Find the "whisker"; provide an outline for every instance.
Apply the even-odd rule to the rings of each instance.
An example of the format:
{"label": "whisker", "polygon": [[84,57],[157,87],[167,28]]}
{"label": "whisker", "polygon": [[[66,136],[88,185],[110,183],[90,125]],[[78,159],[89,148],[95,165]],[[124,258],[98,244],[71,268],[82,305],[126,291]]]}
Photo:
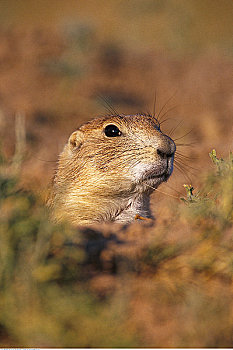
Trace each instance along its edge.
{"label": "whisker", "polygon": [[156,106],[156,102],[157,98],[156,89],[155,90],[154,97],[153,112],[152,116],[155,118]]}
{"label": "whisker", "polygon": [[174,132],[183,122],[183,120],[181,120],[175,127],[170,130],[169,134],[170,138]]}
{"label": "whisker", "polygon": [[167,121],[173,119],[171,118],[167,118],[167,119],[160,121],[159,124],[161,125]]}
{"label": "whisker", "polygon": [[164,183],[164,186],[166,186],[170,189],[183,196],[184,195],[180,192],[176,190],[170,186],[166,183]]}
{"label": "whisker", "polygon": [[105,107],[108,111],[109,112],[112,114],[119,115],[119,114],[113,106],[108,100],[107,98],[101,95],[97,95],[98,98],[104,102],[105,106]]}
{"label": "whisker", "polygon": [[184,162],[184,159],[178,158],[176,158],[176,162],[179,162],[180,166],[181,165],[188,170],[189,170],[191,169],[195,171],[199,171],[200,169],[195,168],[188,164]]}
{"label": "whisker", "polygon": [[193,158],[193,156],[191,157],[185,155],[177,151],[176,152],[176,157],[177,155],[180,156],[182,158],[184,158],[188,160],[192,160],[198,158],[194,156]]}
{"label": "whisker", "polygon": [[175,95],[177,93],[175,92],[165,103],[160,110],[159,114],[158,114],[157,118],[159,121],[159,117],[161,113],[164,109],[166,106]]}
{"label": "whisker", "polygon": [[200,169],[195,168],[188,164],[184,163],[184,161],[183,160],[178,158],[177,160],[176,158],[176,162],[178,162],[179,161],[183,163],[178,163],[181,165],[185,168],[187,169],[187,172],[189,168],[195,170],[195,171],[199,171]]}
{"label": "whisker", "polygon": [[181,164],[174,163],[174,167],[184,175],[187,180],[191,183],[192,181],[190,177],[188,176],[180,165]]}
{"label": "whisker", "polygon": [[177,196],[172,195],[157,189],[154,190],[163,194],[173,198],[178,199],[180,200],[181,199]]}
{"label": "whisker", "polygon": [[171,111],[177,108],[179,106],[177,105],[174,106],[170,108],[161,116],[160,121],[162,122],[163,121],[163,117]]}
{"label": "whisker", "polygon": [[196,175],[186,169],[181,166],[183,165],[174,164],[174,167],[181,172],[190,183],[192,183],[192,181],[191,177],[193,177]]}
{"label": "whisker", "polygon": [[190,177],[181,169],[176,165],[176,167],[174,164],[174,166],[184,177],[187,181],[191,183],[192,181]]}
{"label": "whisker", "polygon": [[155,188],[147,184],[145,185],[151,188],[156,191],[168,196],[172,197],[173,198],[181,200],[180,199],[180,198],[176,196],[174,196],[170,194],[169,194],[157,189],[158,188]]}
{"label": "whisker", "polygon": [[197,144],[197,142],[192,142],[194,143],[187,143],[189,144],[182,143],[178,143],[180,144],[176,143],[176,146],[185,146],[190,147],[188,146],[192,147],[192,146]]}
{"label": "whisker", "polygon": [[173,140],[175,141],[179,140],[190,134],[193,130],[192,128],[190,131],[181,137],[180,137],[176,139]]}

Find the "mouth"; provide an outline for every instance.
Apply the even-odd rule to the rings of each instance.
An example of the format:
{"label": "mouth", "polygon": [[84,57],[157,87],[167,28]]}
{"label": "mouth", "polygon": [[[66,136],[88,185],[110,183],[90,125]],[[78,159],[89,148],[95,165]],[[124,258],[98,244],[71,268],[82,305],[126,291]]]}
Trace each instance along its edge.
{"label": "mouth", "polygon": [[153,180],[159,180],[163,182],[164,181],[168,181],[166,180],[170,177],[171,173],[168,168],[167,166],[166,169],[158,173],[158,172],[153,171],[149,171],[144,174],[141,180],[144,182],[144,181]]}
{"label": "mouth", "polygon": [[138,167],[135,172],[136,174],[136,179],[138,184],[143,184],[151,186],[156,187],[162,183],[167,181],[172,173],[173,169],[173,163],[172,159],[169,159],[165,162],[160,162],[160,164],[152,164],[145,166],[145,165]]}

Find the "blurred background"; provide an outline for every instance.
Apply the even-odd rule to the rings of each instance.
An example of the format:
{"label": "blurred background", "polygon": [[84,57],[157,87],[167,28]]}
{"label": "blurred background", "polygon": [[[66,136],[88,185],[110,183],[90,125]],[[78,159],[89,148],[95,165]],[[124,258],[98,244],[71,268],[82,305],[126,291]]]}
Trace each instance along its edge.
{"label": "blurred background", "polygon": [[[213,152],[212,157],[217,166],[216,172],[208,154],[215,147],[218,156],[227,159],[232,146],[233,94],[233,1],[229,0],[26,0],[0,0],[0,148],[8,162],[4,163],[0,153],[0,345],[15,347],[218,347],[233,347],[233,318],[232,161],[219,161]],[[179,143],[177,155],[178,164],[168,182],[161,185],[152,196],[152,206],[156,219],[156,225],[145,227],[137,223],[121,230],[113,225],[108,229],[104,225],[96,229],[70,232],[71,228],[54,226],[44,213],[44,202],[40,200],[46,193],[54,173],[57,158],[70,134],[84,122],[101,115],[109,114],[109,104],[119,113],[153,113],[156,93],[155,113],[164,119],[160,128]],[[21,163],[20,155],[27,147],[22,167],[15,178],[14,164]],[[187,198],[183,184],[192,184],[196,190]],[[29,191],[18,191],[19,187]],[[186,200],[178,201],[182,195]]]}
{"label": "blurred background", "polygon": [[[181,152],[192,159],[187,163],[198,170],[208,167],[208,153],[214,146],[222,156],[226,155],[232,146],[233,76],[233,2],[228,0],[126,0],[79,1],[75,0],[25,1],[0,0],[0,132],[4,151],[10,156],[14,151],[14,132],[15,116],[18,112],[26,117],[27,158],[23,168],[23,181],[25,186],[44,187],[49,182],[53,172],[55,160],[71,132],[82,123],[97,116],[109,113],[105,99],[120,113],[152,112],[156,93],[156,112],[167,113],[163,119],[168,119],[162,126],[162,130],[168,133],[175,128],[171,136],[178,139],[190,131],[188,135],[181,139],[179,143],[193,143],[192,147],[183,147]],[[183,171],[176,171],[170,186],[178,188],[182,182],[198,181],[191,173],[195,170],[183,165]]]}

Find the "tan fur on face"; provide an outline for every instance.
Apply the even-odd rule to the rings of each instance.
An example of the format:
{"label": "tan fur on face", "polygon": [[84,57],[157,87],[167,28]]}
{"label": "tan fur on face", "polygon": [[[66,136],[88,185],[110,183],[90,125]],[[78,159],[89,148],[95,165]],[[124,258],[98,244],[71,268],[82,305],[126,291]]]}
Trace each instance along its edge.
{"label": "tan fur on face", "polygon": [[[66,219],[75,224],[88,224],[107,221],[130,222],[134,220],[135,216],[150,217],[149,202],[149,196],[160,183],[167,180],[172,171],[175,148],[174,142],[160,131],[157,119],[149,115],[119,115],[99,118],[93,120],[83,125],[70,136],[69,140],[59,158],[58,165],[54,181],[53,192],[50,202],[56,220]],[[117,126],[122,135],[114,137],[107,137],[104,131],[106,126],[112,124]]]}

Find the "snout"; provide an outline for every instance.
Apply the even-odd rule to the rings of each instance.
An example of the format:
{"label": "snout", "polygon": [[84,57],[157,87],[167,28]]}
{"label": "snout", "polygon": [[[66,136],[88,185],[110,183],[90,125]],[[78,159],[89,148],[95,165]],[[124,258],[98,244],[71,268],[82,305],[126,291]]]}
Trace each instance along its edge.
{"label": "snout", "polygon": [[157,153],[161,158],[166,159],[174,157],[175,152],[176,150],[176,146],[174,142],[171,138],[166,135],[163,135],[162,139],[161,139],[157,148]]}
{"label": "snout", "polygon": [[141,148],[141,154],[140,161],[133,168],[133,173],[138,181],[149,181],[150,186],[156,187],[162,182],[167,181],[172,173],[173,169],[174,155],[176,150],[176,146],[174,142],[171,138],[161,133],[158,135],[156,135],[156,138],[148,140],[151,142],[145,147]]}

